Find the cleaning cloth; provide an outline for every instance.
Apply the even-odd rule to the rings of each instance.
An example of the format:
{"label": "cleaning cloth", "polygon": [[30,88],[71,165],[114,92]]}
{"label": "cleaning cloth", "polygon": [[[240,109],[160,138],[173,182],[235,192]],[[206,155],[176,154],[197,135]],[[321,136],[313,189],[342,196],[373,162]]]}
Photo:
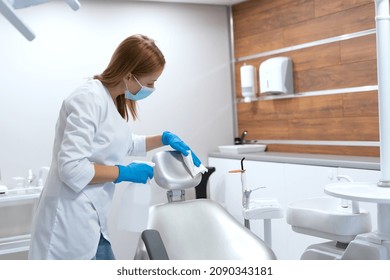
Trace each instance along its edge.
{"label": "cleaning cloth", "polygon": [[208,169],[201,163],[198,168],[193,162],[191,151],[188,151],[188,155],[186,156],[182,155],[183,159],[184,162],[190,172],[193,177],[195,177],[197,174],[202,173],[202,174],[208,171]]}

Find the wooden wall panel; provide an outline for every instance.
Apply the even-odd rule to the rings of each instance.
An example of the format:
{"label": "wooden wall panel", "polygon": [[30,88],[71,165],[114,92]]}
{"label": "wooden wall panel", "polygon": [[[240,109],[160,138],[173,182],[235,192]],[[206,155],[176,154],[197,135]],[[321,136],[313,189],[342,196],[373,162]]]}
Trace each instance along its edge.
{"label": "wooden wall panel", "polygon": [[[237,15],[235,7],[239,7],[240,5],[233,6],[233,10],[235,55],[236,58],[256,53],[274,49],[271,47],[276,45],[280,48],[286,46],[284,38],[285,34],[284,29],[297,23],[304,22],[314,18],[314,4],[313,0],[308,0],[282,1],[273,1],[274,5],[269,5],[267,9],[263,8],[259,9],[255,6],[262,7],[261,1],[248,1],[253,3],[252,9],[241,10]],[[258,45],[259,39],[265,43]]]}
{"label": "wooden wall panel", "polygon": [[[326,16],[315,16],[315,7],[314,0],[300,1],[274,1],[275,5],[282,4],[280,7],[275,6],[259,11],[255,8],[251,9],[243,10],[238,9],[241,4],[233,6],[234,35],[235,57],[237,58],[268,51],[278,48],[286,47],[360,31],[375,28],[375,8],[374,1],[370,1],[363,5],[356,5],[350,9],[342,11],[337,11]],[[254,6],[257,2],[257,6],[261,6],[263,1],[248,1]],[[241,12],[236,14],[237,10]]]}
{"label": "wooden wall panel", "polygon": [[309,116],[312,118],[343,117],[343,99],[342,95],[325,95],[323,96],[309,97],[275,100],[268,100],[259,102],[245,103],[238,103],[238,117],[243,123],[252,121],[273,120],[278,120],[304,119]]}
{"label": "wooden wall panel", "polygon": [[239,122],[239,127],[245,127],[244,131],[245,130],[249,131],[251,136],[246,139],[261,139],[265,140],[267,139],[271,140],[274,139],[285,140],[289,140],[289,125],[288,120],[269,120],[267,121],[258,121],[247,123],[243,123]]}
{"label": "wooden wall panel", "polygon": [[[251,132],[247,137],[252,140],[259,139],[275,139],[280,140],[279,136],[283,135],[283,139],[300,140],[320,140],[343,141],[377,141],[379,137],[377,108],[377,104],[374,100],[377,95],[376,92],[364,92],[360,93],[351,93],[343,95],[335,95],[297,98],[293,99],[271,100],[260,102],[238,104],[238,117],[239,125],[246,128],[251,127]],[[257,129],[262,131],[256,135],[262,135],[263,138],[256,138],[254,133]],[[355,110],[356,106],[360,108],[360,104],[364,104],[359,112]],[[274,126],[279,125],[280,132]]]}
{"label": "wooden wall panel", "polygon": [[350,93],[342,95],[343,101],[343,113],[344,117],[351,117],[370,116],[374,116],[378,118],[378,91],[368,91],[370,92]]}
{"label": "wooden wall panel", "polygon": [[291,25],[301,21],[305,21],[314,17],[314,2],[311,0],[298,0],[294,1],[272,1],[277,2],[265,9],[261,2],[260,5],[254,5],[252,9],[244,11],[241,14],[234,10],[234,15],[237,15],[234,20],[234,26],[235,38],[239,40],[246,37],[271,31]]}
{"label": "wooden wall panel", "polygon": [[283,7],[287,5],[292,3],[292,4],[296,2],[296,0],[276,0],[278,1],[272,0],[254,0],[250,1],[245,1],[237,5],[233,5],[233,8],[234,16],[238,18],[239,19],[245,18],[247,15],[259,13],[267,11],[274,9],[277,9],[282,6]]}
{"label": "wooden wall panel", "polygon": [[348,10],[355,7],[360,6],[364,4],[368,4],[373,2],[373,0],[341,0],[315,0],[315,16],[318,17],[324,16],[338,12]]}
{"label": "wooden wall panel", "polygon": [[374,85],[377,83],[376,68],[376,60],[372,61],[366,61],[349,64],[344,64],[328,67],[316,69],[312,69],[299,72],[296,72],[294,80],[295,84],[294,87],[297,92],[319,91],[320,90],[345,88],[365,86],[370,85]]}
{"label": "wooden wall panel", "polygon": [[[374,11],[374,0],[277,0],[251,0],[233,6],[235,58],[239,58],[342,35],[375,28]],[[238,131],[246,130],[250,131],[246,139],[253,140],[263,139],[268,140],[360,141],[379,141],[377,91],[361,92],[282,99],[265,100],[249,103],[237,103]],[[235,63],[236,96],[241,98],[240,68],[244,63],[254,65],[258,70],[260,63],[274,56],[289,56],[293,59],[294,81],[294,92],[299,93],[365,86],[377,85],[375,34],[290,51],[275,55],[256,58]],[[379,156],[379,147],[374,147],[272,144],[267,146],[269,151]]]}
{"label": "wooden wall panel", "polygon": [[302,119],[290,120],[289,125],[290,131],[289,135],[290,139],[307,140],[317,140],[340,141],[374,141],[378,139],[379,132],[378,134],[377,117],[356,117],[354,118],[336,118],[314,119]]}
{"label": "wooden wall panel", "polygon": [[341,41],[340,44],[340,59],[343,64],[355,62],[360,61],[364,61],[369,60],[374,61],[376,58],[376,38],[375,33],[371,35],[365,36],[349,40]]}
{"label": "wooden wall panel", "polygon": [[275,49],[280,49],[284,47],[283,30],[279,29],[281,30],[276,30],[262,33],[261,35],[254,35],[248,36],[239,40],[236,40],[234,45],[235,51],[235,57],[237,58],[242,57]]}
{"label": "wooden wall panel", "polygon": [[313,20],[292,26],[284,31],[285,44],[288,46],[300,44],[307,42],[323,39],[356,32],[368,29],[375,28],[375,13],[374,0],[371,3],[353,8],[348,10],[331,14],[325,17],[320,17]]}
{"label": "wooden wall panel", "polygon": [[287,145],[275,144],[271,144],[267,146],[267,151],[281,152],[300,153],[326,154],[335,155],[333,154],[339,155],[343,155],[375,156],[379,156],[379,147],[354,146],[330,146],[302,145]]}

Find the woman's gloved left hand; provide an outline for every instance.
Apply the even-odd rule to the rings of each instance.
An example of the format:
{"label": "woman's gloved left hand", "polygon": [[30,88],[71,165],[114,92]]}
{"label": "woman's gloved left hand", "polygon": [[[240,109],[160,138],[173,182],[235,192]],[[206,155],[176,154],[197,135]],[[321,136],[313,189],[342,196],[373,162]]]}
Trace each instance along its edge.
{"label": "woman's gloved left hand", "polygon": [[195,154],[184,141],[183,141],[176,135],[168,131],[164,131],[161,139],[163,144],[165,145],[169,145],[174,149],[180,152],[185,156],[188,156],[188,152],[191,152],[192,158],[195,166],[198,167],[200,166],[201,162],[197,156]]}
{"label": "woman's gloved left hand", "polygon": [[143,163],[137,163],[133,162],[126,166],[119,165],[115,165],[118,167],[118,172],[119,170],[118,178],[113,182],[115,183],[119,183],[123,181],[128,181],[136,183],[141,183],[146,184],[148,180],[148,179],[152,179],[154,175],[154,172],[153,167],[147,164]]}

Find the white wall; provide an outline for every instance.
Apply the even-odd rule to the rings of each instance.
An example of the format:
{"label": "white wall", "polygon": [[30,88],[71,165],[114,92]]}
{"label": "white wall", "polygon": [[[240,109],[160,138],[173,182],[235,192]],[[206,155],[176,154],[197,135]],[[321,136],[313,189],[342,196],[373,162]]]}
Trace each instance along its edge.
{"label": "white wall", "polygon": [[[167,62],[166,68],[156,85],[157,90],[150,98],[139,102],[139,121],[130,124],[134,132],[140,134],[151,134],[160,133],[164,130],[171,130],[181,136],[196,152],[203,162],[207,165],[207,154],[221,144],[231,143],[233,138],[233,115],[232,108],[227,9],[221,6],[156,3],[140,3],[116,1],[81,1],[82,8],[75,13],[65,3],[56,1],[34,7],[16,11],[37,35],[35,41],[29,42],[7,21],[0,15],[0,118],[0,165],[4,183],[11,185],[13,176],[26,176],[29,168],[37,172],[40,166],[50,164],[55,123],[62,100],[87,77],[103,71],[117,45],[126,37],[135,33],[143,33],[155,39],[165,55]],[[122,233],[114,233],[119,239]]]}

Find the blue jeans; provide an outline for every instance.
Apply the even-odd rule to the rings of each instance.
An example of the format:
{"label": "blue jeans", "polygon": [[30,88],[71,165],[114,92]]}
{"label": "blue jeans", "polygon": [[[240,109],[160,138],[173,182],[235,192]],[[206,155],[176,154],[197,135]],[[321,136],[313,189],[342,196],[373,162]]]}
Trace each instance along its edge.
{"label": "blue jeans", "polygon": [[115,260],[115,257],[113,252],[111,246],[110,242],[105,239],[102,234],[101,234],[97,250],[96,254],[92,260]]}

